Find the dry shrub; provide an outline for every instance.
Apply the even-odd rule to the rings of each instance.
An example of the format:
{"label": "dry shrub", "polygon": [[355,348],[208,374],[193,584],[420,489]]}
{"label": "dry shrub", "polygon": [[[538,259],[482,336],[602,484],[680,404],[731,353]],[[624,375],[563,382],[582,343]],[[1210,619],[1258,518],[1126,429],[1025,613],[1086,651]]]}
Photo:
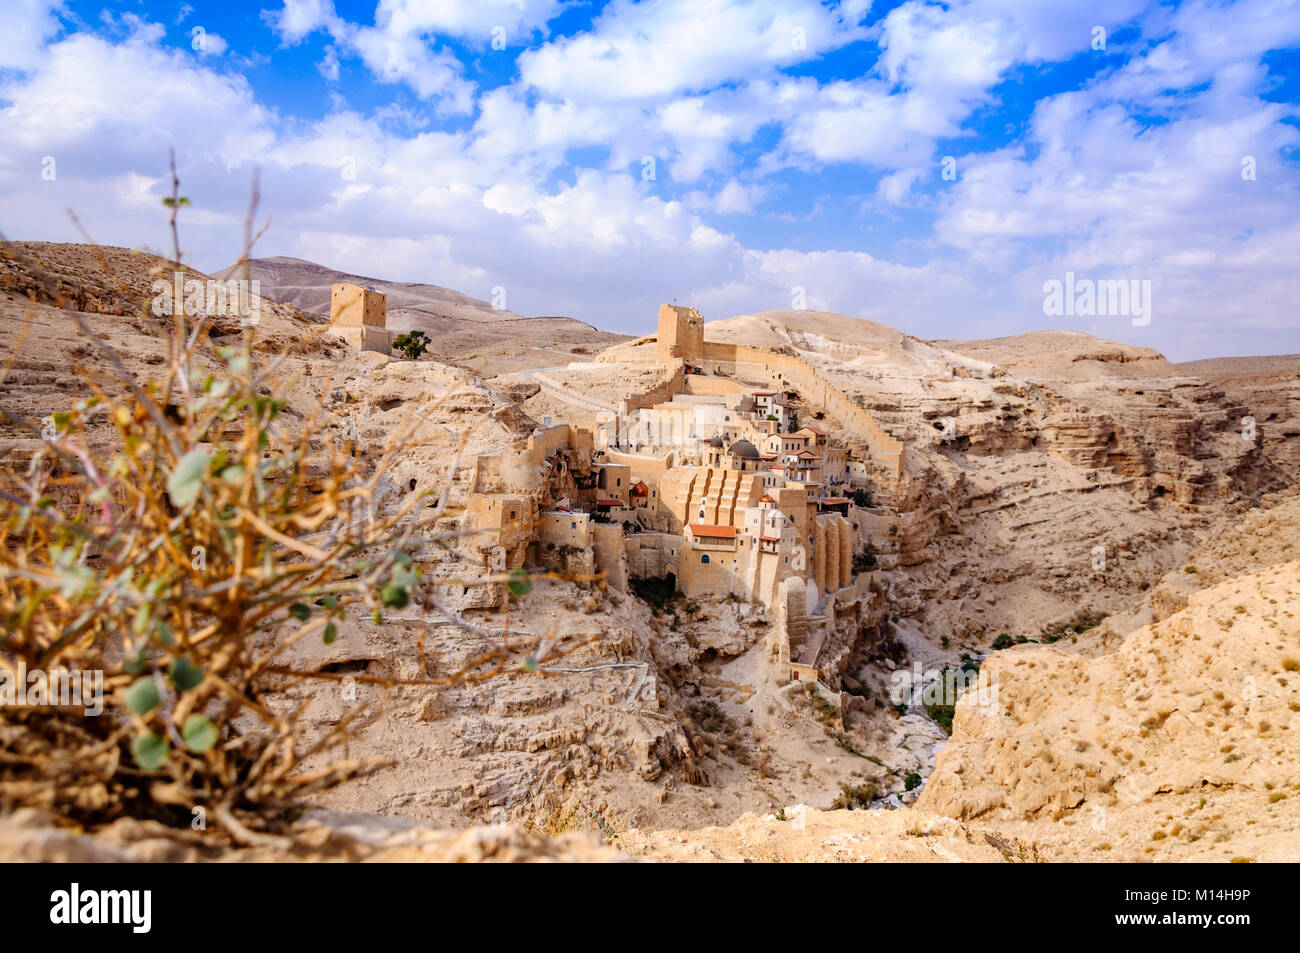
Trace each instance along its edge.
{"label": "dry shrub", "polygon": [[[374,616],[407,606],[424,580],[410,553],[420,546],[450,547],[447,535],[429,532],[444,511],[413,492],[396,506],[379,507],[375,495],[398,450],[412,446],[412,428],[398,427],[381,447],[362,453],[347,440],[347,426],[323,405],[304,422],[285,419],[283,359],[255,354],[252,332],[242,333],[238,346],[214,347],[206,319],[174,315],[167,361],[138,378],[55,289],[50,297],[68,307],[111,374],[84,373],[86,397],[43,425],[6,414],[42,440],[24,470],[0,473],[0,670],[102,672],[106,710],[96,718],[73,706],[0,706],[0,811],[35,805],[63,821],[92,827],[128,814],[186,826],[199,806],[236,842],[264,842],[288,820],[303,797],[379,766],[379,762],[333,757],[378,708],[361,704],[311,743],[304,743],[300,707],[286,713],[269,707],[266,696],[303,680],[333,686],[329,673],[295,670],[284,663],[284,650],[299,639],[333,640],[344,614]],[[495,648],[459,672],[416,681],[359,677],[362,682],[435,686],[492,676],[514,658],[498,634]],[[464,585],[508,583],[515,596],[527,591],[528,575],[479,573]],[[419,596],[440,622],[481,631]]]}

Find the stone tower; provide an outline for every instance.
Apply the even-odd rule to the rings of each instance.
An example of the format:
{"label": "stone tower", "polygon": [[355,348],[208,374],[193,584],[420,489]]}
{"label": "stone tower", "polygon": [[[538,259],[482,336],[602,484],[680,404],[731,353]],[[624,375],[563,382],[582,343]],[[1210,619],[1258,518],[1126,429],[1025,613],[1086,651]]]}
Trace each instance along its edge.
{"label": "stone tower", "polygon": [[662,304],[659,313],[657,343],[657,355],[660,363],[668,364],[678,360],[699,361],[703,359],[703,321],[697,309],[667,304]]}
{"label": "stone tower", "polygon": [[371,350],[389,354],[391,334],[386,330],[386,295],[371,289],[366,289],[350,283],[333,283],[331,290],[331,332],[346,340],[359,350]]}

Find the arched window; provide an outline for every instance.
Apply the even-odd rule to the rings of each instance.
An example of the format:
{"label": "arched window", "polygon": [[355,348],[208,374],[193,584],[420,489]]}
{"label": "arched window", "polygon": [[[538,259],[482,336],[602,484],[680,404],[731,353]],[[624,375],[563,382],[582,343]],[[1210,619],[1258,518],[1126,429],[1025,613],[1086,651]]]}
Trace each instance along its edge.
{"label": "arched window", "polygon": [[710,556],[707,554],[703,554],[701,557],[701,564],[708,564],[710,561]]}

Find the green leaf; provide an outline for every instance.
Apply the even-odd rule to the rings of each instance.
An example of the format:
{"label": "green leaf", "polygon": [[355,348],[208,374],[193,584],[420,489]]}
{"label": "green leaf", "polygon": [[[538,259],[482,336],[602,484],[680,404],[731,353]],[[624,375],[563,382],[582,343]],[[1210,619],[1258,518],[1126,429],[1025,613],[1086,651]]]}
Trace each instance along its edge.
{"label": "green leaf", "polygon": [[199,494],[209,463],[209,452],[205,449],[195,449],[184,455],[178,462],[168,481],[167,490],[174,506],[183,507],[193,502]]}
{"label": "green leaf", "polygon": [[145,651],[142,649],[137,656],[129,660],[123,664],[123,670],[126,674],[133,675],[138,675],[145,670],[148,664]]}
{"label": "green leaf", "polygon": [[206,717],[201,714],[191,714],[182,725],[181,734],[187,748],[193,753],[200,754],[210,749],[217,741],[218,733],[214,724]]}
{"label": "green leaf", "polygon": [[405,563],[395,568],[391,581],[393,584],[407,588],[418,586],[420,581],[418,568],[414,569],[410,569]]}
{"label": "green leaf", "polygon": [[147,714],[157,706],[160,700],[158,688],[152,676],[144,676],[135,680],[128,689],[126,696],[126,701],[129,708],[138,715],[143,716]]}
{"label": "green leaf", "polygon": [[384,606],[399,609],[405,608],[409,602],[409,593],[406,587],[392,582],[381,590],[381,600]]}
{"label": "green leaf", "polygon": [[171,664],[169,671],[170,678],[179,690],[186,691],[196,687],[201,683],[204,675],[203,670],[197,666],[187,657],[180,657]]}
{"label": "green leaf", "polygon": [[333,622],[327,624],[323,632],[323,640],[326,645],[331,644],[337,639],[337,627]]}
{"label": "green leaf", "polygon": [[507,584],[510,593],[518,598],[528,594],[531,590],[531,582],[528,577],[527,573],[523,570],[511,570],[508,575],[510,577]]}
{"label": "green leaf", "polygon": [[306,621],[310,618],[312,610],[310,606],[302,603],[294,603],[289,610],[290,614],[296,619],[300,621]]}
{"label": "green leaf", "polygon": [[154,733],[148,733],[137,737],[132,741],[131,746],[132,753],[137,763],[143,770],[150,771],[157,770],[167,761],[168,747],[165,739]]}

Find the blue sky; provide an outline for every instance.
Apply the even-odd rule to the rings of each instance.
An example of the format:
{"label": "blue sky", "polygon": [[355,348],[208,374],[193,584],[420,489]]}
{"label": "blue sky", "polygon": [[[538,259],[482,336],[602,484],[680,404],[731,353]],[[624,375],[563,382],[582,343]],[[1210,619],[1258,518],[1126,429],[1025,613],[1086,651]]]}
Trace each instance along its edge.
{"label": "blue sky", "polygon": [[[385,278],[440,283],[488,300],[501,287],[509,309],[525,314],[567,314],[613,330],[646,333],[661,300],[693,301],[709,319],[806,302],[807,306],[874,319],[925,338],[992,337],[1042,328],[1071,328],[1162,350],[1173,359],[1300,351],[1295,307],[1300,290],[1300,0],[886,2],[721,0],[585,3],[556,0],[312,0],[172,3],[9,0],[0,56],[0,224],[14,239],[79,240],[66,208],[103,244],[165,248],[166,150],[175,147],[190,207],[182,242],[193,264],[214,271],[238,255],[250,175],[259,168],[269,229],[257,249]],[[1151,321],[1043,313],[1044,284],[1070,272],[1082,279],[1151,282]]]}

